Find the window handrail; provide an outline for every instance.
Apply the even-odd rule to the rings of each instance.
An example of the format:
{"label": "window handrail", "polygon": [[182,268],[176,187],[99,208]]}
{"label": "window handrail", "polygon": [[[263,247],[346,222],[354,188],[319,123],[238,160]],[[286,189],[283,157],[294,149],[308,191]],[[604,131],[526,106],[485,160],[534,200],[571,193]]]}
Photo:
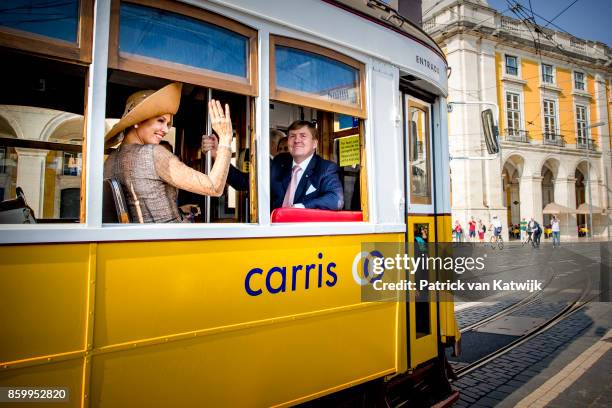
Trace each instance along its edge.
{"label": "window handrail", "polygon": [[544,136],[543,140],[543,144],[549,145],[560,146],[562,147],[565,146],[565,142],[564,137],[560,134],[549,132],[544,132],[543,135]]}
{"label": "window handrail", "polygon": [[584,138],[578,137],[576,140],[576,146],[578,149],[593,150],[593,151],[597,150],[597,147],[596,140],[592,138]]}

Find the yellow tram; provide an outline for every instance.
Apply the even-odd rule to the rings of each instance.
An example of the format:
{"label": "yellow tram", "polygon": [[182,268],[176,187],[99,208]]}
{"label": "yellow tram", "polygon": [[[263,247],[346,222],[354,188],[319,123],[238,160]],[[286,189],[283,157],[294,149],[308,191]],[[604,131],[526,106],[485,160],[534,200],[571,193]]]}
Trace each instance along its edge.
{"label": "yellow tram", "polygon": [[[427,370],[442,371],[443,349],[458,337],[451,303],[432,300],[422,308],[412,302],[362,302],[359,275],[364,242],[413,242],[415,231],[425,231],[430,242],[450,242],[450,200],[447,129],[447,65],[441,49],[420,29],[382,2],[304,0],[298,3],[276,0],[175,1],[163,0],[74,0],[40,6],[51,12],[32,15],[40,2],[23,0],[0,13],[0,50],[7,67],[0,106],[0,199],[11,201],[22,188],[35,224],[0,224],[0,387],[67,387],[70,406],[290,406],[365,384],[375,384],[383,394],[393,385],[416,384]],[[184,82],[181,106],[168,139],[175,153],[187,164],[204,170],[207,159],[200,153],[200,135],[207,132],[206,102],[212,97],[231,104],[235,135],[232,147],[235,165],[249,173],[249,191],[239,192],[229,187],[217,200],[185,195],[183,204],[199,210],[195,223],[167,225],[106,223],[103,217],[104,134],[121,115],[126,96],[140,89],[157,89],[171,81]],[[280,222],[270,215],[269,129],[285,129],[295,119],[314,121],[321,133],[320,155],[341,165],[346,212],[358,213],[360,221],[345,221],[342,217],[306,222]],[[447,391],[438,394],[439,401],[450,397]]]}

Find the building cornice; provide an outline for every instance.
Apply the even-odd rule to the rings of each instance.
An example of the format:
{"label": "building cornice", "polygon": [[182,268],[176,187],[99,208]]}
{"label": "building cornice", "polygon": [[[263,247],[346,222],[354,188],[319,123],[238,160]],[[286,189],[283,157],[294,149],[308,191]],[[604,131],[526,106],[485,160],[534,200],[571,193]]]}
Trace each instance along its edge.
{"label": "building cornice", "polygon": [[[430,25],[434,28],[429,30],[430,34],[439,44],[458,34],[478,36],[486,40],[512,47],[524,49],[533,54],[545,55],[568,63],[586,65],[590,69],[612,74],[612,49],[605,44],[599,42],[587,41],[566,35],[549,29],[545,29],[552,41],[542,37],[536,50],[533,38],[524,34],[529,28],[521,21],[502,15],[498,12],[488,7],[467,1],[457,1],[440,10],[423,24],[425,28],[427,21],[433,21],[442,14],[459,5],[468,5],[477,7],[486,15],[493,11],[493,15],[485,22],[475,23],[460,15],[440,28],[434,24]],[[515,33],[503,24],[508,20],[525,29]],[[586,55],[587,52],[593,55]]]}
{"label": "building cornice", "polygon": [[593,99],[593,96],[589,93],[585,91],[577,90],[572,90],[571,95],[575,97],[579,97],[589,99]]}
{"label": "building cornice", "polygon": [[501,80],[501,81],[506,83],[517,84],[522,86],[527,85],[528,81],[520,78],[506,75],[502,75]]}
{"label": "building cornice", "polygon": [[561,93],[563,90],[562,88],[554,84],[544,83],[540,83],[539,87],[541,90],[557,92],[557,93]]}
{"label": "building cornice", "polygon": [[[575,149],[567,146],[561,147],[539,144],[528,144],[521,142],[515,142],[503,140],[501,142],[502,147],[519,149],[522,151],[526,151],[542,153],[554,153],[560,155],[566,155],[574,157],[585,157],[585,151],[581,149]],[[602,158],[602,151],[589,151],[589,157],[595,159]]]}

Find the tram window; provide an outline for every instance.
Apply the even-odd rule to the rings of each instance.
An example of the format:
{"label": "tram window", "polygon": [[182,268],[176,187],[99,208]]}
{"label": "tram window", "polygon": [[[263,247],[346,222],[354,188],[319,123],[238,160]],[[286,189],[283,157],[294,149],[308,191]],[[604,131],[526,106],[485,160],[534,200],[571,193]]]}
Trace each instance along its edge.
{"label": "tram window", "polygon": [[324,159],[335,162],[341,169],[341,182],[344,196],[342,210],[362,211],[361,219],[367,220],[367,204],[365,190],[365,172],[362,165],[365,161],[363,150],[363,121],[366,117],[365,100],[365,64],[336,51],[307,42],[280,36],[270,36],[270,97],[274,102],[270,114],[271,126],[285,130],[295,120],[315,121],[319,139],[316,153]]}
{"label": "tram window", "polygon": [[432,204],[431,191],[431,172],[430,133],[430,118],[428,106],[420,104],[410,99],[407,108],[407,125],[409,161],[409,181],[410,201],[414,204]]}
{"label": "tram window", "polygon": [[271,36],[270,47],[270,59],[271,73],[270,94],[271,98],[283,102],[312,107],[338,113],[365,118],[365,86],[364,81],[365,64],[332,50],[309,43],[278,36]]}
{"label": "tram window", "polygon": [[[257,32],[239,23],[202,9],[179,3],[161,0],[154,2],[139,0],[114,1],[117,13],[113,13],[111,28],[111,47],[109,55],[109,65],[114,68],[145,74],[155,73],[169,79],[251,95],[256,95],[257,59]],[[163,24],[151,24],[152,21],[163,21]]]}
{"label": "tram window", "polygon": [[[230,105],[234,134],[232,142],[232,164],[249,175],[251,155],[249,147],[251,138],[247,131],[253,127],[248,121],[252,120],[251,111],[252,99],[238,94],[211,89],[189,84],[183,84],[180,107],[173,119],[172,127],[165,138],[169,143],[173,152],[182,162],[200,172],[207,173],[206,155],[201,151],[202,135],[207,134],[207,104],[210,97]],[[177,204],[182,211],[183,218],[193,222],[205,222],[208,216],[211,222],[253,222],[250,197],[257,195],[248,191],[236,191],[226,183],[225,192],[219,197],[208,197],[182,190],[178,191]],[[124,113],[126,99],[133,93],[141,90],[162,88],[169,81],[161,79],[115,70],[109,70],[106,113],[107,118],[106,129],[110,129]],[[113,148],[109,147],[105,153],[111,153]],[[131,192],[123,191],[127,195]],[[114,147],[119,146],[117,141]]]}
{"label": "tram window", "polygon": [[[1,50],[0,59],[11,62],[5,65],[2,83],[3,91],[0,95],[0,147],[4,154],[0,179],[0,187],[5,191],[3,199],[16,199],[18,186],[24,191],[26,201],[32,210],[37,222],[78,222],[84,219],[80,193],[83,170],[83,154],[86,68],[72,64]],[[2,218],[10,223],[21,221],[15,219]]]}
{"label": "tram window", "polygon": [[356,117],[295,105],[288,104],[274,101],[270,106],[270,123],[274,128],[287,133],[287,129],[294,121],[301,120],[315,123],[319,137],[316,154],[325,159],[333,162],[341,168],[340,176],[343,192],[344,203],[341,209],[347,211],[364,211],[366,207],[365,201],[365,194],[361,194],[365,179],[365,174],[362,169],[364,159],[363,154],[363,133],[362,120]]}
{"label": "tram window", "polygon": [[91,62],[91,40],[93,20],[93,1],[66,0],[58,1],[23,0],[3,1],[0,7],[0,45],[51,56],[86,62]]}
{"label": "tram window", "polygon": [[[0,25],[6,27],[36,34],[69,42],[76,42],[78,31],[78,12],[79,0],[65,0],[61,2],[43,2],[31,0],[13,0],[4,4],[0,9]],[[41,18],[44,22],[41,24]]]}

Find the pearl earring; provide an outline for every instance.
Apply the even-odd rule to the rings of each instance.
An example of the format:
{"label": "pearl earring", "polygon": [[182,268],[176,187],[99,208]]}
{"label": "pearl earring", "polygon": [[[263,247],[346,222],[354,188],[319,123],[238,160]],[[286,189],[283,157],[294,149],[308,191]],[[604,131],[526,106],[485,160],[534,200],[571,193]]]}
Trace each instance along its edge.
{"label": "pearl earring", "polygon": [[137,128],[138,128],[138,124],[135,124],[134,127]]}

